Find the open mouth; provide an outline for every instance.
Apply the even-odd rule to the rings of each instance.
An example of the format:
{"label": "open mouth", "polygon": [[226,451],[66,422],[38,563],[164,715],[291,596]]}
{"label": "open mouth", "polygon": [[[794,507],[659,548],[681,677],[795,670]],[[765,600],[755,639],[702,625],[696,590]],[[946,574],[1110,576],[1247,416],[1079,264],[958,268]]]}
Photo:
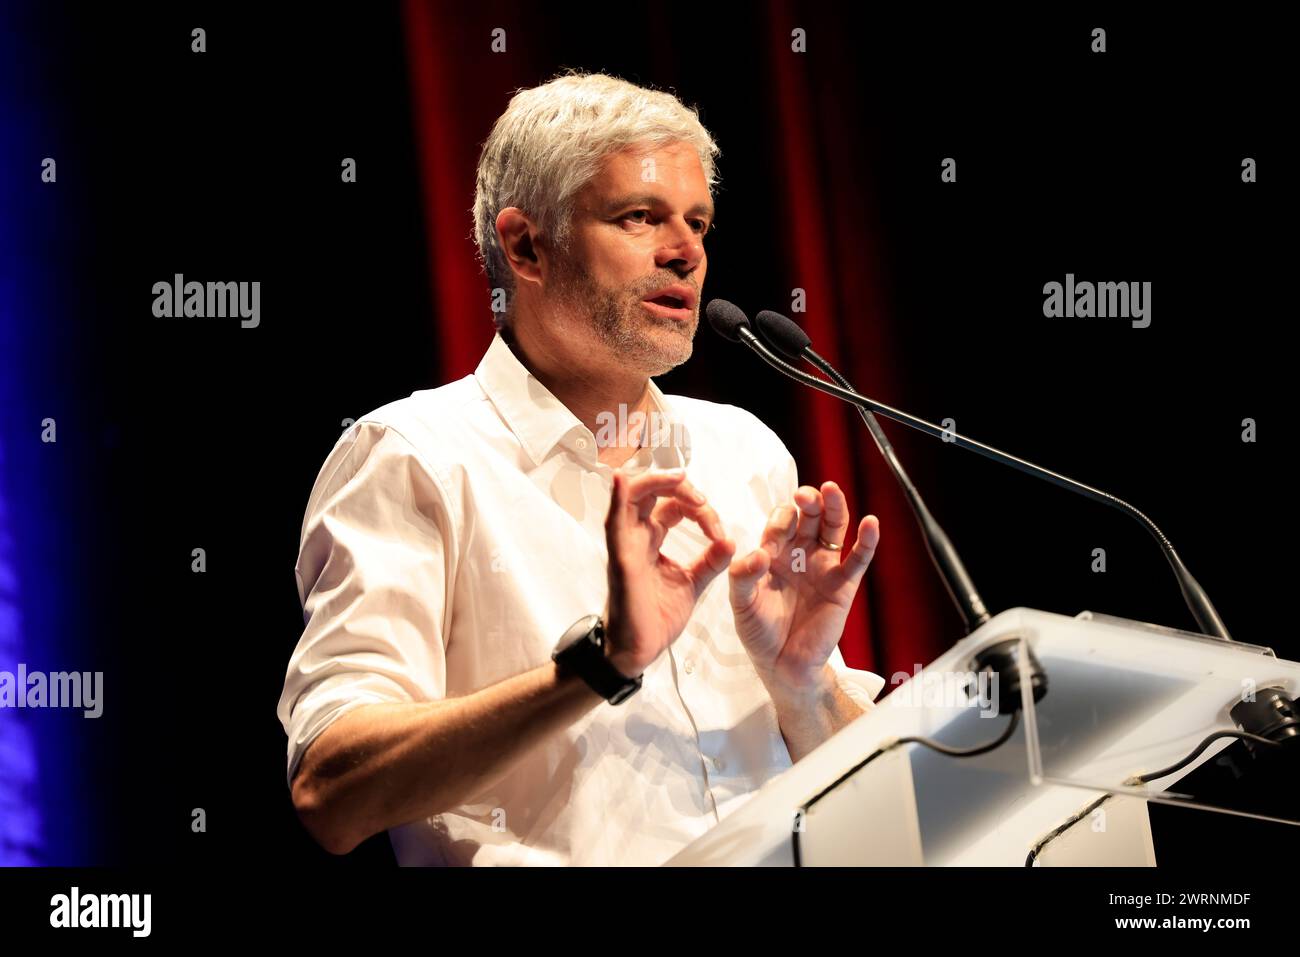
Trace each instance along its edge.
{"label": "open mouth", "polygon": [[698,295],[694,289],[683,284],[674,284],[663,288],[654,294],[642,300],[643,306],[652,314],[658,317],[687,323],[692,320]]}
{"label": "open mouth", "polygon": [[672,309],[686,309],[686,299],[673,295],[665,294],[650,298],[645,301],[663,306]]}
{"label": "open mouth", "polygon": [[658,296],[650,299],[642,300],[642,305],[653,315],[659,318],[673,321],[682,324],[686,324],[691,322],[693,315],[692,309],[686,307],[682,299],[669,296]]}

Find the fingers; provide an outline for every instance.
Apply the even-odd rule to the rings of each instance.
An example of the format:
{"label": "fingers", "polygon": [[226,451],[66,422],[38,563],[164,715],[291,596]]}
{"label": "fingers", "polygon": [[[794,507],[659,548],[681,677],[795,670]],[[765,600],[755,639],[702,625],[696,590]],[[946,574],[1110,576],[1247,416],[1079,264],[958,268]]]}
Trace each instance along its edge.
{"label": "fingers", "polygon": [[[644,521],[649,515],[655,504],[658,497],[671,492],[684,484],[689,485],[685,478],[685,471],[681,469],[666,470],[649,470],[630,479],[625,475],[621,476],[628,486],[628,502],[635,508],[638,519]],[[622,474],[616,469],[613,475],[618,476]]]}
{"label": "fingers", "polygon": [[700,505],[688,504],[682,506],[686,516],[692,518],[712,541],[719,542],[727,538],[726,532],[716,511],[710,506],[706,504]]}
{"label": "fingers", "polygon": [[807,544],[811,544],[817,538],[822,521],[823,505],[821,493],[816,489],[809,486],[801,486],[795,491],[794,500],[799,510],[798,523],[795,538]]}
{"label": "fingers", "polygon": [[768,553],[771,558],[775,559],[789,542],[794,539],[797,528],[799,510],[789,505],[782,505],[774,509],[763,532],[760,545]]}
{"label": "fingers", "polygon": [[810,549],[816,546],[819,539],[830,545],[843,545],[849,524],[847,498],[836,483],[828,481],[820,489],[801,485],[794,494],[794,504],[781,506],[774,510],[764,531],[762,545],[774,559],[786,545],[796,541]]}
{"label": "fingers", "polygon": [[650,499],[650,508],[644,514],[651,523],[663,527],[664,534],[683,517],[691,518],[713,541],[720,541],[726,538],[725,529],[715,509],[708,505],[705,496],[688,481],[684,480],[675,488],[663,493],[664,497],[658,500]]}
{"label": "fingers", "polygon": [[880,538],[879,520],[873,515],[867,515],[860,522],[856,539],[853,548],[845,555],[840,567],[846,578],[856,586],[860,582],[876,551]]}
{"label": "fingers", "polygon": [[607,544],[612,546],[616,529],[621,527],[627,502],[627,484],[621,474],[615,471],[612,478],[611,499],[605,523],[607,540]]}
{"label": "fingers", "polygon": [[821,485],[821,499],[823,508],[818,537],[825,542],[832,545],[843,545],[850,521],[846,497],[836,483],[828,481]]}
{"label": "fingers", "polygon": [[657,552],[660,548],[669,531],[685,517],[685,511],[681,501],[675,497],[659,499],[648,519],[648,523],[651,529],[651,548]]}
{"label": "fingers", "polygon": [[622,477],[628,485],[630,501],[637,502],[647,495],[660,494],[685,480],[685,469],[676,468],[671,470],[649,469],[631,478],[619,470],[614,470],[614,474]]}
{"label": "fingers", "polygon": [[650,524],[655,548],[659,547],[670,529],[684,518],[692,518],[714,544],[727,541],[727,534],[718,514],[707,502],[706,498],[686,477],[683,469],[648,471],[631,478],[618,470],[614,470],[610,510],[606,522],[607,544],[612,549],[618,533],[630,523],[641,522]]}
{"label": "fingers", "polygon": [[736,548],[735,542],[729,538],[718,514],[707,502],[706,497],[687,480],[680,469],[667,472],[647,473],[630,480],[615,471],[617,488],[626,487],[627,511],[650,526],[652,551],[658,551],[671,528],[686,518],[693,520],[710,540],[709,546],[686,571],[692,579],[697,598],[714,578],[727,567]]}
{"label": "fingers", "polygon": [[725,537],[721,540],[713,540],[705,551],[689,568],[688,572],[693,582],[695,595],[697,601],[716,576],[728,567],[736,547],[734,541]]}
{"label": "fingers", "polygon": [[734,610],[742,611],[752,604],[757,593],[758,585],[771,566],[772,557],[766,549],[761,547],[732,561],[729,568],[729,591],[731,604]]}
{"label": "fingers", "polygon": [[708,506],[705,496],[686,478],[683,469],[675,469],[667,471],[646,472],[628,481],[628,499],[634,507],[638,521],[648,521],[665,496],[674,496],[680,503],[684,514],[695,519],[703,528],[705,524],[700,518],[705,519],[713,531],[705,530],[712,537],[722,537],[720,522],[715,511]]}
{"label": "fingers", "polygon": [[685,518],[691,518],[702,528],[711,540],[718,541],[726,538],[726,533],[716,513],[711,507],[698,505],[679,491],[676,496],[660,498],[647,520],[652,532],[651,541],[653,549],[658,550],[670,530]]}
{"label": "fingers", "polygon": [[708,547],[686,570],[692,581],[697,600],[716,575],[727,568],[736,547],[735,542],[729,538],[717,512],[707,502],[705,496],[688,481],[685,480],[661,493],[663,497],[653,505],[647,516],[652,529],[652,545],[657,552],[670,529],[684,518],[690,518],[701,528],[710,540]]}
{"label": "fingers", "polygon": [[685,470],[677,470],[648,472],[630,479],[622,472],[614,470],[612,477],[611,499],[606,521],[607,543],[612,544],[614,533],[626,525],[630,516],[629,512],[643,501],[648,500],[652,508],[657,495],[681,485],[685,478]]}

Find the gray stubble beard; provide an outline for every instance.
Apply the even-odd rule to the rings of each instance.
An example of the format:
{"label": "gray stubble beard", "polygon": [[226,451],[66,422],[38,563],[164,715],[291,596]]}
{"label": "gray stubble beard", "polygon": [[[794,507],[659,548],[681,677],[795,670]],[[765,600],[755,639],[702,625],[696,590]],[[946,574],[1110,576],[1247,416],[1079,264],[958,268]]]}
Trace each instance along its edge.
{"label": "gray stubble beard", "polygon": [[[665,284],[663,279],[653,278],[624,293],[600,287],[583,267],[562,254],[555,261],[563,264],[556,279],[556,296],[575,316],[585,319],[607,349],[625,365],[651,377],[663,374],[687,361],[693,353],[693,341],[699,322],[698,303],[688,329],[675,320],[654,316],[639,305],[644,296]],[[660,339],[647,333],[647,326],[663,329],[669,334],[671,345],[661,344]]]}

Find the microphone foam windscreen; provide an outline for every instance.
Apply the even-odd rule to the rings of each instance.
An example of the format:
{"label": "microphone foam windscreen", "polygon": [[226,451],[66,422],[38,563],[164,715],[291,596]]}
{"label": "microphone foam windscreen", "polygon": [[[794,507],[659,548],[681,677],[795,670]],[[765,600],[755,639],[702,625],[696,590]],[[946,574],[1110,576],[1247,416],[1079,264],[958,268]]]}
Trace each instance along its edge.
{"label": "microphone foam windscreen", "polygon": [[739,328],[748,326],[749,321],[746,315],[740,308],[725,300],[719,299],[712,299],[706,307],[706,316],[712,327],[718,334],[732,341],[739,341]]}
{"label": "microphone foam windscreen", "polygon": [[804,350],[811,345],[811,340],[807,335],[794,321],[783,315],[769,310],[763,310],[755,317],[755,325],[767,344],[788,360],[797,361],[801,358]]}

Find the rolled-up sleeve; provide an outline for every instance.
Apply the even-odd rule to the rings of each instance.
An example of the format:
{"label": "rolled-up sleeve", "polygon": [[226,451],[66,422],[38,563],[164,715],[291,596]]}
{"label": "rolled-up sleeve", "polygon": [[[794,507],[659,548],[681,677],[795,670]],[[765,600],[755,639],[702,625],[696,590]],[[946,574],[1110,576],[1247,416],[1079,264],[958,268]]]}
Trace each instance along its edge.
{"label": "rolled-up sleeve", "polygon": [[338,717],[363,704],[435,700],[446,695],[447,602],[455,553],[455,535],[441,478],[399,433],[379,423],[360,422],[342,437],[323,467],[312,491],[303,526],[295,573],[306,626],[289,661],[277,714],[288,738],[287,779],[290,785],[307,746]]}
{"label": "rolled-up sleeve", "polygon": [[885,684],[885,679],[881,676],[866,670],[850,668],[846,664],[838,647],[830,655],[829,663],[837,678],[840,686],[848,696],[866,710],[870,710]]}

